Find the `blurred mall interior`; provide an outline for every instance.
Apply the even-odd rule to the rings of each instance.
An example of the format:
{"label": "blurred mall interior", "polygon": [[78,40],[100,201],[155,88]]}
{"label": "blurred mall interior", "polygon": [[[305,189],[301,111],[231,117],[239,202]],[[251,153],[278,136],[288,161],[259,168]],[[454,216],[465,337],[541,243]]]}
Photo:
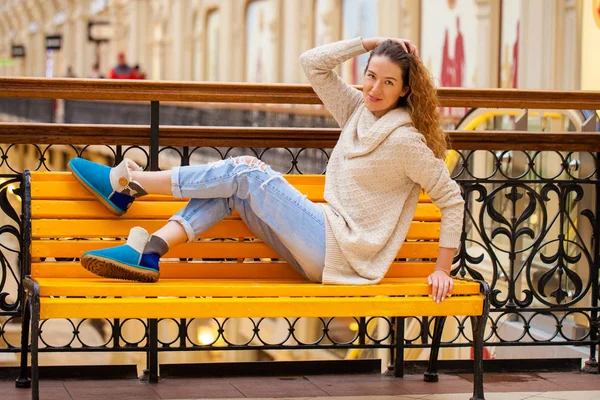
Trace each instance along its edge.
{"label": "blurred mall interior", "polygon": [[[297,58],[303,51],[321,44],[358,36],[390,36],[408,38],[419,46],[422,58],[440,85],[473,88],[517,88],[571,90],[600,88],[600,78],[595,67],[600,60],[597,44],[600,40],[600,6],[597,0],[310,0],[1,0],[0,5],[0,76],[79,77],[108,76],[122,53],[127,64],[140,67],[140,76],[155,80],[306,83]],[[339,71],[348,82],[359,83],[365,57],[346,65]]]}
{"label": "blurred mall interior", "polygon": [[[538,89],[551,90],[600,90],[600,0],[0,0],[0,77],[118,78],[157,80],[307,84],[298,60],[302,52],[315,46],[357,36],[391,36],[411,39],[419,48],[422,59],[440,87]],[[161,104],[161,125],[210,125],[335,127],[335,123],[321,107],[295,106],[176,104]],[[0,122],[148,124],[148,104],[104,102],[0,99]],[[248,350],[241,352],[218,351],[163,354],[161,360],[175,362],[362,358],[377,357],[387,361],[388,350],[315,351],[311,350]],[[0,164],[0,173],[20,172],[27,168],[61,171],[79,150],[71,146],[40,147],[20,144],[1,147],[7,162]],[[46,322],[43,328],[47,346],[98,346],[109,341],[113,326],[109,320],[72,321],[58,320]],[[444,127],[460,129],[514,129],[519,110],[475,109],[467,114],[466,108],[443,108]],[[253,323],[246,320],[195,320],[187,328],[190,343],[225,345],[217,325],[227,323],[230,343],[246,343],[252,339]],[[538,131],[580,131],[588,116],[578,110],[530,110],[528,128]],[[42,354],[41,364],[78,364],[137,363],[142,369],[146,359],[144,353],[47,353]],[[586,346],[526,347],[486,347],[487,358],[586,357]],[[519,175],[528,164],[522,154],[507,152],[477,155],[474,166],[484,172],[499,166]],[[535,158],[543,176],[553,176],[553,169],[576,164],[582,177],[587,175],[593,162],[589,153],[578,153],[563,161],[555,153]],[[18,346],[20,329],[16,318],[0,316],[0,347]],[[354,318],[339,318],[328,327],[331,337],[341,342],[353,339],[358,328]],[[366,55],[341,65],[337,72],[350,84],[361,84]],[[261,332],[274,344],[289,334],[289,323],[268,319],[261,322]],[[305,343],[318,339],[323,330],[323,322],[316,319],[297,322],[297,334]],[[145,325],[134,319],[121,327],[124,341],[135,344],[143,339]],[[589,318],[574,313],[562,321],[577,338],[589,331]],[[304,172],[319,173],[326,167],[326,153],[310,150],[305,158]],[[114,160],[114,150],[92,145],[84,156],[111,164]],[[518,340],[521,322],[507,318],[497,329],[505,337]],[[165,342],[177,337],[177,323],[167,320],[159,325]],[[2,290],[15,302],[17,279],[5,274]],[[213,150],[194,151],[190,162],[205,162],[220,157]],[[367,330],[375,337],[386,337],[389,325],[372,320]],[[442,358],[470,358],[470,349],[444,348]],[[181,163],[172,149],[160,154],[162,167]],[[539,318],[536,326],[542,337],[555,325],[555,320]],[[416,337],[428,327],[408,321],[407,337]],[[0,365],[17,365],[17,353],[0,353]],[[593,197],[587,197],[571,211],[582,219],[580,211],[593,206]],[[478,266],[485,279],[496,279],[491,262]],[[410,349],[406,359],[425,359],[427,355],[420,349]],[[539,208],[527,222],[534,225],[543,219]],[[144,159],[144,152],[134,147],[127,156]],[[582,258],[576,270],[585,276],[589,267]],[[450,154],[447,162],[451,170],[458,164],[458,156]],[[498,277],[498,290],[507,291],[508,283]],[[268,162],[285,171],[276,156]],[[499,209],[506,209],[510,201],[500,198]],[[80,342],[70,341],[76,325]],[[456,329],[446,328],[447,337],[454,337]],[[540,266],[535,279],[547,268]],[[557,236],[559,227],[548,228]],[[582,240],[589,243],[589,230]],[[10,223],[3,214],[0,223]],[[536,284],[522,280],[519,285]]]}

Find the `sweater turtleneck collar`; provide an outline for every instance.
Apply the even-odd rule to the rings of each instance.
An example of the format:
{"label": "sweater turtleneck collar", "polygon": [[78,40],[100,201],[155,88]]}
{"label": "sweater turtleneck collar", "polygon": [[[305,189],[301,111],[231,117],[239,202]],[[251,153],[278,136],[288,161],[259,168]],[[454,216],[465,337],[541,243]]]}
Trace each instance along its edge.
{"label": "sweater turtleneck collar", "polygon": [[371,152],[377,148],[396,128],[403,126],[412,125],[412,120],[406,108],[400,107],[391,110],[380,118],[378,118],[363,105],[358,110],[356,126],[352,140],[352,148],[347,149],[347,158],[352,158],[362,156]]}

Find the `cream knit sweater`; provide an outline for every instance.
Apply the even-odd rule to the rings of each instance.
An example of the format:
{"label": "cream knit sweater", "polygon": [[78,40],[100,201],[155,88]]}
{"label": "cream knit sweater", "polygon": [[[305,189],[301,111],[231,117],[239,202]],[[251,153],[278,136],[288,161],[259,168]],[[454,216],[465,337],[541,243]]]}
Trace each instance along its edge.
{"label": "cream knit sweater", "polygon": [[379,282],[385,275],[404,241],[416,208],[420,191],[422,187],[442,212],[440,247],[458,248],[462,227],[464,203],[459,187],[451,178],[444,162],[436,157],[426,144],[424,136],[415,130],[407,110],[403,108],[394,109],[378,119],[365,107],[361,92],[346,84],[333,70],[338,64],[366,52],[359,37],[318,47],[303,53],[299,59],[313,88],[342,129],[339,140],[332,152],[326,173],[325,198],[328,204],[323,206],[326,218],[326,257],[322,280],[329,284],[371,284]]}

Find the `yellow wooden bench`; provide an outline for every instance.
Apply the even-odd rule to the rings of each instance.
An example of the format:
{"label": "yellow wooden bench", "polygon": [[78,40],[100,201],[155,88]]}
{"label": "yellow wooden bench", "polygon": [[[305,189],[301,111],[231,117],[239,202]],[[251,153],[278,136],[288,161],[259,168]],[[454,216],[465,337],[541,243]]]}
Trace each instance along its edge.
{"label": "yellow wooden bench", "polygon": [[[398,317],[397,329],[403,330],[404,317],[413,316],[443,317],[448,316],[472,316],[475,341],[475,373],[474,398],[483,399],[482,369],[483,327],[487,312],[487,286],[480,282],[456,280],[453,295],[438,305],[429,297],[430,289],[426,281],[435,264],[431,260],[437,256],[441,213],[424,194],[421,198],[405,242],[397,258],[412,260],[394,262],[381,284],[366,286],[332,286],[307,282],[287,263],[270,260],[279,256],[255,236],[236,215],[226,219],[202,235],[199,241],[183,245],[169,252],[161,264],[161,278],[156,284],[143,284],[100,278],[88,272],[76,261],[85,251],[122,244],[131,227],[140,225],[152,232],[163,225],[168,218],[184,206],[183,200],[162,196],[145,196],[135,202],[126,215],[117,217],[110,213],[68,173],[26,171],[23,178],[24,224],[25,268],[29,268],[25,281],[26,303],[23,321],[23,348],[27,350],[29,323],[31,318],[33,398],[38,396],[38,321],[53,318],[206,318],[269,317],[348,317],[379,316]],[[287,175],[286,179],[313,201],[323,202],[324,176]],[[158,380],[157,334],[156,323],[150,323],[149,328],[150,382]],[[435,365],[444,319],[438,319],[427,380],[437,380]],[[397,331],[395,360],[396,376],[402,375],[404,337]],[[23,371],[27,371],[27,351],[22,354]],[[235,259],[235,261],[209,262],[200,259]],[[227,241],[210,238],[235,238]],[[21,382],[29,378],[21,375]]]}

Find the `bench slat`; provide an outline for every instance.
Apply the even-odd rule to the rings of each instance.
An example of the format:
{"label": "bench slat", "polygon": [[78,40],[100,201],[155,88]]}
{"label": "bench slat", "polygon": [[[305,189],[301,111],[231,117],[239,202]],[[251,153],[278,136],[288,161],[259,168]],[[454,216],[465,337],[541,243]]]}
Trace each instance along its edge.
{"label": "bench slat", "polygon": [[[128,219],[102,220],[85,219],[81,220],[65,219],[58,220],[52,219],[32,220],[32,238],[71,238],[75,237],[92,238],[126,238],[131,228],[140,225],[150,232],[154,232],[164,225],[165,221],[158,220]],[[256,237],[242,220],[228,219],[221,222],[202,234],[201,238],[232,237]],[[412,222],[406,237],[407,240],[438,240],[440,233],[440,222]]]}
{"label": "bench slat", "polygon": [[451,316],[455,315],[468,316],[481,315],[483,310],[483,298],[480,294],[470,296],[453,296],[438,304],[428,297],[384,297],[308,298],[268,298],[155,298],[151,299],[137,298],[41,298],[41,319],[60,318],[218,318],[267,317],[271,318],[284,317],[348,317],[376,315],[395,316]]}
{"label": "bench slat", "polygon": [[[71,172],[61,172],[39,171],[31,171],[30,174],[33,182],[76,182]],[[312,185],[324,185],[325,179],[325,175],[313,174],[287,174],[283,176],[291,183],[295,185],[297,184]]]}
{"label": "bench slat", "polygon": [[[32,200],[32,219],[115,219],[116,217],[112,214],[99,202],[94,200],[86,201],[85,200],[77,201]],[[185,206],[181,201],[172,201],[148,202],[135,202],[124,216],[118,218],[121,219],[147,219],[166,220]],[[432,203],[420,203],[417,206],[413,220],[420,221],[432,221],[437,222],[441,220],[441,211]]]}
{"label": "bench slat", "polygon": [[[284,262],[257,262],[253,261],[240,263],[234,262],[175,262],[167,261],[161,263],[161,279],[174,279],[178,278],[205,279],[217,278],[226,279],[259,279],[263,278],[284,279],[303,279],[292,266]],[[102,279],[83,268],[79,262],[32,262],[31,275],[35,278],[71,278],[75,279],[86,278]],[[426,277],[432,272],[435,266],[435,262],[399,262],[391,264],[385,278],[420,277]]]}
{"label": "bench slat", "polygon": [[[339,297],[352,296],[402,296],[430,295],[432,289],[423,276],[419,278],[391,278],[385,279],[377,285],[325,285],[297,279],[160,279],[157,283],[149,284],[141,284],[133,282],[117,282],[107,279],[38,278],[41,296],[80,296],[167,297],[187,297],[200,296],[223,297]],[[479,285],[457,280],[452,294],[456,295],[479,294]]]}
{"label": "bench slat", "polygon": [[[61,200],[65,199],[76,200],[93,200],[96,198],[77,181],[61,181],[55,182],[50,181],[46,182],[32,182],[32,199],[37,200]],[[295,185],[294,187],[311,200],[315,202],[324,202],[324,187],[315,185]],[[187,201],[187,199],[178,199],[163,195],[149,195],[138,198],[137,202],[156,201],[163,201],[167,200],[174,201]]]}
{"label": "bench slat", "polygon": [[[92,199],[91,194],[76,181],[70,172],[31,172],[32,182],[32,199],[58,199],[67,197],[81,199]],[[283,177],[290,183],[303,193],[307,194],[311,191],[314,191],[316,197],[322,199],[325,180],[325,175],[306,175],[288,174]],[[150,201],[164,199],[166,196],[151,195],[140,198],[139,200],[148,200]],[[422,192],[418,202],[431,202],[430,198]],[[62,188],[63,193],[56,188]],[[312,200],[315,201],[323,201],[321,200]]]}
{"label": "bench slat", "polygon": [[[280,257],[267,244],[260,242],[194,242],[181,245],[168,252],[164,257],[185,258],[276,258]],[[123,244],[124,240],[83,240],[79,241],[61,240],[33,240],[31,247],[31,254],[33,258],[44,257],[58,257],[62,258],[79,257],[86,251],[110,247]],[[437,258],[438,242],[404,242],[396,258]]]}
{"label": "bench slat", "polygon": [[[132,219],[99,220],[87,219],[77,220],[69,219],[44,219],[40,220],[32,220],[32,236],[34,239],[39,238],[72,238],[76,237],[87,238],[125,238],[128,236],[130,229],[136,226],[140,226],[152,233],[165,225],[166,221],[162,220]],[[224,220],[212,227],[201,235],[202,238],[244,237],[249,238],[256,237],[242,220],[238,218],[233,217]]]}

